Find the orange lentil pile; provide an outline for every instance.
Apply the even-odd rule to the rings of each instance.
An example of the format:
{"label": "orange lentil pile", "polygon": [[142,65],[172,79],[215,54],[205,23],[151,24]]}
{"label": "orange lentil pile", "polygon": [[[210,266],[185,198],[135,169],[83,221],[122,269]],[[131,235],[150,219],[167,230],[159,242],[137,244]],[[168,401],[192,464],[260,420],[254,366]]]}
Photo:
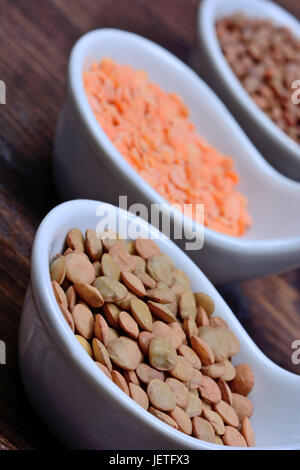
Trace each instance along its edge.
{"label": "orange lentil pile", "polygon": [[205,226],[228,235],[242,236],[251,223],[251,219],[247,209],[247,200],[236,188],[239,178],[234,168],[234,163],[231,158],[222,154],[196,133],[194,125],[190,122],[188,110],[178,95],[164,92],[158,85],[149,81],[145,72],[126,65],[120,65],[108,58],[91,65],[90,69],[84,72],[83,81],[89,103],[99,123],[113,144],[133,168],[162,196],[172,204],[204,204],[205,218]]}

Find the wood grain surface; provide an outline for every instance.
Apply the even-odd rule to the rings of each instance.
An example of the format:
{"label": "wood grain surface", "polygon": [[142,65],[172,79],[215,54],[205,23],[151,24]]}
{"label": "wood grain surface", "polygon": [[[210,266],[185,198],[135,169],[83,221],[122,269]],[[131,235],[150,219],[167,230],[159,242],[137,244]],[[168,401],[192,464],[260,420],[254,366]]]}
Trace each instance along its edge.
{"label": "wood grain surface", "polygon": [[[0,449],[53,449],[60,446],[55,437],[50,434],[34,412],[26,398],[20,382],[17,363],[17,337],[22,304],[29,277],[31,247],[35,231],[44,215],[58,202],[51,179],[51,160],[53,136],[57,115],[64,96],[68,56],[74,42],[84,33],[92,29],[102,27],[116,27],[141,34],[161,44],[186,62],[196,39],[195,23],[198,0],[3,0],[0,4],[1,33],[0,79],[5,81],[7,88],[7,104],[0,106],[1,125],[0,144],[0,339],[5,341],[7,350],[7,365],[0,365]],[[291,342],[300,338],[300,269],[287,274],[269,277],[222,288],[221,292],[254,341],[273,361],[296,374],[300,374],[300,365],[293,365],[291,361]],[[281,4],[300,18],[300,0],[281,0]]]}

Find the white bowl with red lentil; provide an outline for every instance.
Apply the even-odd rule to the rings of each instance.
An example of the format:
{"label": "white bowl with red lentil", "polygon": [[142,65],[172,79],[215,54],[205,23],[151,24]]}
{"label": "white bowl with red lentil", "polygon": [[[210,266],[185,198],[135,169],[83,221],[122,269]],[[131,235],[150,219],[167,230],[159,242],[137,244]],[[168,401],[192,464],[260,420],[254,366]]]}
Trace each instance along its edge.
{"label": "white bowl with red lentil", "polygon": [[[205,0],[200,3],[198,17],[198,48],[193,57],[193,66],[222,99],[262,154],[277,170],[296,181],[300,181],[300,105],[297,99],[299,95],[300,63],[300,22],[283,8],[270,1],[250,0],[229,0],[225,2],[221,0]],[[293,94],[296,101],[292,101]]]}
{"label": "white bowl with red lentil", "polygon": [[[227,109],[210,88],[186,65],[170,53],[156,44],[135,34],[113,29],[102,29],[85,34],[75,45],[70,56],[67,99],[60,114],[56,131],[53,165],[55,182],[60,196],[64,199],[83,197],[100,199],[118,205],[120,196],[127,196],[126,208],[133,204],[144,204],[148,210],[152,204],[159,204],[167,212],[171,203],[204,203],[205,228],[197,223],[186,228],[184,239],[175,239],[182,248],[197,233],[200,237],[204,234],[204,246],[187,252],[215,283],[232,282],[285,270],[300,265],[300,222],[296,215],[300,201],[300,186],[277,173],[256,150]],[[126,100],[125,78],[142,83],[137,94],[132,92],[131,98],[135,104],[141,100],[145,110],[144,115],[135,107],[137,118]],[[192,220],[175,210],[175,227],[180,232],[184,223]],[[156,134],[143,135],[148,115]],[[127,146],[129,128],[131,142],[139,139],[137,145]],[[120,125],[120,109],[129,116],[128,123],[122,117]],[[109,87],[108,74],[115,85],[113,90]],[[121,131],[116,136],[111,123]],[[173,119],[169,111],[175,108],[176,112]],[[152,101],[159,101],[153,112]],[[139,208],[140,215],[144,217],[145,212]],[[93,84],[100,76],[102,81]]]}
{"label": "white bowl with red lentil", "polygon": [[[185,330],[188,338],[192,311],[186,311],[186,301],[195,291],[201,304],[196,318],[198,326],[205,321],[214,322],[214,328],[235,339],[233,344],[236,354],[233,359],[237,377],[244,378],[233,386],[230,381],[233,367],[225,379],[235,393],[232,406],[236,407],[235,399],[253,403],[254,409],[244,411],[250,417],[256,437],[256,448],[296,449],[300,446],[299,424],[299,377],[282,369],[270,361],[255,345],[212,284],[184,252],[169,240],[157,237],[157,231],[140,218],[138,222],[133,215],[108,204],[86,200],[75,200],[58,205],[44,218],[36,234],[32,250],[31,281],[24,303],[19,335],[19,363],[22,380],[26,391],[35,409],[58,438],[70,448],[118,450],[125,449],[156,449],[228,449],[233,447],[220,446],[220,438],[213,444],[214,434],[202,437],[201,428],[205,421],[199,414],[210,419],[216,416],[210,410],[216,400],[207,394],[213,381],[209,377],[207,368],[203,368],[203,382],[199,392],[203,403],[196,398],[201,407],[192,413],[190,409],[185,412],[192,416],[195,438],[165,423],[175,424],[166,411],[155,413],[139,399],[147,373],[152,368],[144,364],[143,369],[131,363],[136,354],[126,358],[116,346],[118,341],[130,343],[135,350],[142,347],[141,341],[134,341],[127,336],[133,333],[128,324],[130,309],[123,304],[124,311],[119,314],[119,325],[109,329],[108,338],[104,339],[105,318],[110,326],[113,319],[106,309],[110,307],[112,290],[101,287],[91,304],[91,297],[85,294],[96,289],[90,283],[96,278],[99,261],[90,262],[100,258],[103,271],[108,268],[107,260],[119,252],[120,247],[127,247],[126,269],[131,265],[132,259],[142,261],[133,251],[132,241],[128,246],[124,240],[113,246],[109,237],[95,243],[95,232],[104,213],[113,222],[118,215],[120,224],[126,230],[133,224],[140,229],[139,233],[151,237],[156,245],[150,244],[151,253],[145,244],[134,245],[139,254],[147,258],[148,272],[156,277],[163,274],[153,266],[153,253],[163,252],[164,260],[172,260],[172,286],[178,295],[179,282],[183,287],[190,278],[189,291],[184,291],[176,323],[179,330],[184,309],[188,316]],[[241,406],[235,412],[219,398],[215,410],[225,418],[227,434],[212,420],[225,443],[232,443],[232,437],[238,438],[237,445],[246,444],[238,431],[239,426],[236,413],[240,416]],[[154,321],[160,313],[155,309],[153,324],[164,326],[169,332],[165,340],[169,339],[178,353],[171,353],[183,364],[193,351],[187,346],[173,343],[177,335],[173,336],[171,327],[161,321]],[[162,355],[150,357],[154,352],[152,343],[162,337],[152,325],[153,338],[150,343],[149,352],[151,364],[165,371],[171,367],[161,367]],[[94,333],[99,339],[99,329],[102,342],[88,334],[80,311],[90,311],[89,315],[95,318]],[[151,404],[163,410],[172,409],[164,407],[154,389],[160,380],[153,379],[150,383],[152,390],[147,390]],[[191,335],[191,344],[204,361],[203,351],[198,349],[205,341]],[[139,336],[149,334],[149,323],[141,322],[141,316],[136,317],[139,321]],[[63,289],[72,290],[71,279],[75,280],[76,295],[63,299]],[[165,376],[164,388],[170,395],[174,380]],[[131,398],[122,383],[120,372],[126,372]],[[138,302],[147,301],[144,292],[135,291],[141,300],[135,300],[135,314]],[[216,362],[222,346],[218,343],[212,346]],[[187,367],[179,374],[177,362],[172,374],[179,377],[192,366]],[[135,367],[141,386],[132,386]],[[78,281],[84,281],[88,291],[78,290]],[[213,328],[212,322],[210,326],[199,327],[199,333]],[[93,284],[99,288],[101,274]],[[222,393],[230,391],[225,382]],[[228,349],[225,343],[227,354],[233,355],[232,348]],[[124,301],[121,297],[114,298],[114,302]],[[169,372],[155,372],[160,377]],[[251,372],[249,388],[249,370],[253,370],[254,380]],[[148,353],[143,350],[145,364]],[[62,308],[58,300],[68,305]],[[222,361],[213,365],[222,367]],[[125,261],[117,256],[116,262]],[[133,284],[127,282],[127,286],[131,289]],[[76,337],[70,327],[75,327]],[[242,431],[247,438],[248,430]],[[111,285],[119,284],[115,279]],[[102,325],[96,320],[101,317]],[[67,262],[66,269],[60,269]],[[94,301],[102,298],[100,304]],[[138,361],[143,357],[140,351]],[[113,365],[107,356],[107,350]],[[194,367],[198,367],[192,358]]]}

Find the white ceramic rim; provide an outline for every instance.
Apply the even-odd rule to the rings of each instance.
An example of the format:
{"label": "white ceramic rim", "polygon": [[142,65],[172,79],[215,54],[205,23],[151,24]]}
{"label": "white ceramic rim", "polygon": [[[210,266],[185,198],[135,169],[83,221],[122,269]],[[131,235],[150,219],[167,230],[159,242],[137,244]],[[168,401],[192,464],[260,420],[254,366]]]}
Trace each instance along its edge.
{"label": "white ceramic rim", "polygon": [[[50,245],[53,235],[52,225],[57,225],[57,221],[64,221],[66,214],[72,214],[80,206],[89,208],[93,205],[97,208],[100,202],[89,200],[74,200],[60,204],[49,212],[41,223],[37,231],[33,245],[31,263],[31,281],[33,296],[40,322],[46,330],[64,356],[72,365],[82,377],[87,386],[95,388],[100,394],[102,389],[110,395],[112,406],[114,402],[121,402],[122,406],[127,408],[141,423],[145,421],[163,436],[167,435],[173,439],[177,446],[182,446],[186,449],[235,450],[241,450],[239,447],[224,447],[198,440],[172,428],[159,420],[137,404],[124,393],[101,372],[88,355],[83,353],[82,347],[76,339],[63,317],[58,306],[52,289],[49,271],[49,257]],[[199,276],[208,283],[214,293],[214,300],[220,302],[231,312],[232,321],[239,330],[240,340],[248,343],[260,360],[270,367],[276,368],[285,377],[297,376],[279,367],[263,354],[246,332],[220,295],[207,278],[191,259],[176,245],[170,240],[164,240],[163,244],[171,244],[174,250],[199,272]],[[299,444],[288,445],[246,448],[242,450],[266,449],[280,449],[299,450]],[[150,234],[154,229],[147,222],[141,219],[141,225],[148,228]],[[125,217],[134,219],[133,215],[121,209],[117,208]],[[109,210],[110,204],[102,203]]]}
{"label": "white ceramic rim", "polygon": [[[260,125],[270,139],[276,140],[278,144],[288,149],[290,153],[290,158],[300,163],[300,146],[275,124],[255,103],[244,88],[226,60],[220,47],[214,26],[216,18],[222,17],[214,14],[214,5],[219,0],[204,0],[199,4],[198,17],[198,30],[202,32],[202,37],[205,41],[206,47],[215,68],[222,77],[234,97],[241,105]],[[249,8],[251,8],[250,4],[258,4],[263,1],[264,5],[264,9],[269,8],[270,16],[283,25],[284,25],[287,18],[290,24],[286,25],[290,28],[294,24],[293,32],[300,40],[300,23],[294,16],[278,5],[268,0],[243,0],[243,4],[249,2]],[[232,0],[226,0],[227,4]]]}
{"label": "white ceramic rim", "polygon": [[[91,43],[100,35],[108,31],[125,37],[129,35],[141,43],[146,48],[163,57],[166,62],[179,73],[188,75],[195,81],[201,81],[210,93],[214,94],[217,100],[216,107],[222,108],[226,110],[233,123],[241,133],[241,137],[247,143],[259,164],[269,170],[278,181],[285,185],[289,184],[291,188],[298,189],[299,184],[290,180],[273,169],[257,151],[253,145],[230,114],[225,106],[214,93],[193,70],[171,53],[155,43],[136,34],[116,29],[105,28],[86,33],[77,41],[72,50],[69,61],[68,78],[69,94],[76,109],[82,124],[93,144],[104,152],[110,163],[117,172],[121,172],[126,184],[135,187],[138,191],[142,188],[146,197],[154,203],[170,205],[167,201],[142,178],[127,162],[110,141],[96,119],[87,99],[83,84],[81,69],[82,54],[87,44]],[[272,255],[274,251],[293,251],[299,249],[300,243],[299,237],[291,237],[261,240],[251,240],[225,235],[204,226],[205,239],[215,246],[223,246],[225,250],[230,250],[238,255],[246,252],[258,255]],[[199,231],[203,228],[197,224]]]}

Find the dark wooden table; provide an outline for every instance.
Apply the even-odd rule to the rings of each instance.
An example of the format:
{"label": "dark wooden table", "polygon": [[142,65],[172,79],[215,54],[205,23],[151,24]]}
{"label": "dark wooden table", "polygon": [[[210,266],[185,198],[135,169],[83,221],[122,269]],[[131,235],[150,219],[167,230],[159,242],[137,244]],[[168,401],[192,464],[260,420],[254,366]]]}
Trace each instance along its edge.
{"label": "dark wooden table", "polygon": [[[102,27],[115,27],[135,32],[154,40],[186,61],[196,38],[195,23],[198,0],[1,0],[1,36],[0,79],[5,81],[7,88],[7,104],[0,106],[1,125],[0,146],[0,340],[5,341],[7,349],[7,364],[0,367],[0,449],[52,449],[60,446],[55,437],[50,434],[35,414],[26,398],[20,382],[17,361],[17,346],[18,328],[23,300],[29,277],[31,247],[35,231],[44,215],[58,202],[51,179],[51,161],[53,134],[58,111],[64,96],[68,56],[74,42],[84,33],[92,29]],[[300,269],[287,274],[269,277],[222,288],[221,292],[257,345],[277,364],[300,375],[300,365],[293,365],[291,359],[291,342],[300,338]],[[300,18],[300,4],[298,0],[283,0],[279,2]]]}

